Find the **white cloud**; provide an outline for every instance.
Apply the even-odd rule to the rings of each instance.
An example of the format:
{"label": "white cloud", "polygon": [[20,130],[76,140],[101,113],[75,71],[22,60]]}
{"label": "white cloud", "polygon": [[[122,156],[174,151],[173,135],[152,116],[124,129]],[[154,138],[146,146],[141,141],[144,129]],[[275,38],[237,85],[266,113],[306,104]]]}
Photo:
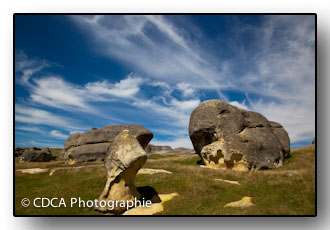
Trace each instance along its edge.
{"label": "white cloud", "polygon": [[52,130],[50,133],[51,136],[62,139],[65,139],[69,136],[67,135],[66,135],[57,130]]}
{"label": "white cloud", "polygon": [[68,118],[56,115],[50,112],[43,110],[17,104],[15,104],[15,122],[19,122],[31,124],[37,124],[51,126],[56,127],[60,127],[66,130],[70,129],[74,129],[74,126],[72,125],[72,121],[69,121]]}
{"label": "white cloud", "polygon": [[21,73],[21,77],[17,79],[17,82],[21,84],[26,86],[30,86],[29,80],[31,76],[49,66],[51,64],[44,60],[29,60],[24,52],[16,52],[15,57],[15,71],[17,71]]}
{"label": "white cloud", "polygon": [[[315,49],[314,16],[279,16],[265,16],[264,25],[249,25],[244,28],[240,23],[232,25],[233,35],[225,41],[237,54],[230,60],[220,60],[210,54],[213,50],[208,51],[197,45],[200,41],[193,41],[182,28],[177,28],[164,16],[106,16],[91,20],[84,17],[72,17],[74,21],[86,31],[90,31],[100,44],[105,55],[121,59],[132,68],[145,73],[163,83],[164,89],[168,86],[164,94],[147,101],[135,100],[133,105],[149,108],[171,118],[177,117],[180,121],[173,124],[184,127],[187,123],[192,107],[198,104],[190,100],[181,101],[171,96],[172,90],[169,85],[173,85],[186,98],[195,96],[196,91],[214,89],[220,98],[236,106],[260,112],[273,120],[281,122],[288,130],[293,142],[311,138],[315,129],[314,101],[315,89]],[[252,99],[247,98],[248,103],[235,101],[231,101],[223,92],[223,90],[234,90],[251,95]],[[241,40],[248,32],[256,46],[252,50],[245,47],[246,43]],[[155,37],[150,28],[159,32],[162,36]],[[247,71],[237,74],[235,69],[243,69]],[[162,103],[157,103],[158,98]],[[116,23],[111,23],[114,19]]]}
{"label": "white cloud", "polygon": [[[193,82],[199,88],[216,89],[218,90],[226,86],[225,76],[222,71],[226,63],[219,63],[215,66],[210,64],[206,58],[201,54],[199,46],[184,37],[185,31],[176,27],[162,16],[156,15],[131,15],[127,16],[111,15],[106,15],[92,20],[86,16],[71,16],[72,21],[85,31],[87,35],[93,35],[92,38],[100,47],[99,51],[105,55],[112,58],[114,57],[123,61],[128,64],[128,66],[157,79],[170,81],[178,83],[183,82]],[[220,84],[216,81],[223,79]]]}
{"label": "white cloud", "polygon": [[310,141],[315,135],[315,48],[314,16],[291,16],[275,17],[270,17],[258,35],[263,39],[260,43],[261,52],[256,54],[255,61],[257,67],[253,75],[246,75],[239,79],[242,82],[249,82],[243,86],[246,91],[266,97],[265,99],[251,99],[247,97],[250,107],[254,110],[261,113],[270,119],[281,123],[287,130],[292,142],[303,141]]}
{"label": "white cloud", "polygon": [[121,99],[127,99],[132,97],[140,91],[140,86],[144,81],[142,78],[132,73],[125,78],[113,84],[109,83],[107,80],[96,82],[90,82],[83,86],[77,85],[65,80],[60,76],[55,76],[43,75],[39,72],[46,67],[52,66],[47,61],[43,60],[29,59],[24,53],[20,53],[14,63],[18,66],[16,69],[16,73],[20,73],[23,75],[17,80],[26,87],[31,94],[27,103],[34,105],[41,105],[64,110],[71,112],[84,112],[106,118],[115,122],[122,122],[122,120],[104,113],[95,106],[93,102],[109,102]]}
{"label": "white cloud", "polygon": [[176,110],[186,111],[185,112],[190,114],[192,110],[196,108],[200,103],[200,100],[193,100],[179,101],[175,98],[171,100],[171,104],[176,108]]}
{"label": "white cloud", "polygon": [[14,129],[21,130],[29,132],[39,133],[43,134],[44,132],[44,131],[37,127],[33,126],[32,127],[26,126],[16,126],[18,127],[14,127],[16,128]]}
{"label": "white cloud", "polygon": [[129,98],[133,96],[138,93],[140,89],[140,85],[143,83],[143,79],[139,77],[137,77],[132,74],[131,73],[128,77],[114,84],[110,84],[108,81],[87,83],[85,87],[90,92],[95,95],[112,95],[116,97],[123,98]]}
{"label": "white cloud", "polygon": [[83,88],[72,84],[66,81],[59,77],[46,77],[33,80],[36,85],[31,86],[31,93],[30,97],[32,100],[34,102],[52,107],[59,108],[67,110],[71,110],[75,109],[92,112],[93,111],[92,107],[88,105],[87,101],[89,97],[85,92]]}
{"label": "white cloud", "polygon": [[228,104],[230,104],[237,107],[247,110],[249,110],[248,106],[244,103],[246,102],[244,101],[241,103],[237,101],[233,101]]}
{"label": "white cloud", "polygon": [[190,84],[182,82],[182,83],[177,84],[177,88],[181,91],[182,91],[183,96],[186,97],[192,96],[195,92],[196,91],[192,88],[191,88]]}
{"label": "white cloud", "polygon": [[[148,111],[148,118],[152,123],[165,122],[172,129],[180,129],[186,132],[191,111],[200,103],[201,95],[207,91],[212,90],[216,92],[219,98],[224,100],[235,106],[260,112],[270,119],[282,123],[288,131],[292,141],[309,140],[314,135],[315,129],[315,101],[315,78],[314,17],[300,16],[266,16],[264,25],[258,26],[250,25],[246,28],[232,26],[234,33],[230,38],[232,47],[237,53],[234,58],[223,60],[220,52],[219,57],[212,56],[213,50],[203,50],[199,44],[204,41],[193,40],[185,30],[177,27],[164,16],[139,16],[133,15],[125,16],[113,15],[111,16],[72,16],[73,21],[89,34],[102,53],[111,58],[119,59],[133,71],[137,72],[147,79],[131,74],[121,81],[113,83],[106,80],[94,82],[90,82],[83,86],[76,85],[55,76],[44,76],[34,79],[35,74],[39,73],[48,66],[48,62],[40,62],[39,66],[34,60],[28,60],[23,54],[20,62],[15,63],[22,76],[21,83],[27,86],[31,94],[30,98],[33,103],[53,107],[70,111],[77,110],[99,115],[94,102],[106,102],[119,101],[129,106],[135,106]],[[246,43],[236,42],[235,37],[242,39],[247,31],[250,35],[255,46],[252,51],[245,47]],[[226,95],[232,89],[246,94],[246,101],[230,101],[230,93]],[[36,122],[37,115],[25,114],[16,114],[18,120]],[[142,91],[142,85],[157,87],[157,93],[151,96]],[[61,121],[55,121],[61,125]]]}

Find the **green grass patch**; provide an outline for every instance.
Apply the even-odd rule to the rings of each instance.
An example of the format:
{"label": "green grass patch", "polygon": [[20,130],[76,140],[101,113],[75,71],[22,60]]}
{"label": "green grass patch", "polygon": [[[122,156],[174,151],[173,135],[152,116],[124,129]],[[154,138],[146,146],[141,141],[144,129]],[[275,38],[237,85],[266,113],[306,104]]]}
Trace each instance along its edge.
{"label": "green grass patch", "polygon": [[[144,168],[164,169],[172,172],[172,174],[165,174],[161,173],[149,175],[140,174],[136,176],[135,183],[137,187],[144,186],[151,186],[160,194],[176,193],[180,194],[164,204],[164,210],[157,215],[315,215],[315,149],[313,145],[297,150],[293,150],[289,159],[282,168],[252,172],[240,172],[229,170],[216,170],[200,167],[196,163],[199,159],[197,155],[183,156],[170,155],[166,156],[154,154],[149,156]],[[76,206],[72,208],[46,208],[22,207],[20,201],[26,197],[32,200],[36,197],[63,197],[67,202],[72,197],[80,198],[84,200],[92,200],[98,198],[103,190],[106,179],[106,173],[104,167],[95,167],[76,170],[59,170],[52,177],[45,173],[31,175],[15,172],[15,207],[17,215],[102,215],[89,208],[80,208]],[[34,162],[20,163],[15,160],[15,168],[52,168],[65,165],[63,159],[52,162]],[[250,196],[255,205],[246,209],[236,208],[224,208],[225,204],[239,200],[245,196]],[[217,178],[221,179],[239,181],[240,185],[235,185],[213,180]],[[78,165],[100,164],[98,161],[93,163],[84,163]]]}

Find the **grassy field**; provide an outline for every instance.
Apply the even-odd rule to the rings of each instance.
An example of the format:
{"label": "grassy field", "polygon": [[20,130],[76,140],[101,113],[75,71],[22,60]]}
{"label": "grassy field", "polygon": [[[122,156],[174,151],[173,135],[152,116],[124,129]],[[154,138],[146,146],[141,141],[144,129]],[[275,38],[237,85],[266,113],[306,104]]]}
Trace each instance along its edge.
{"label": "grassy field", "polygon": [[[137,175],[136,186],[152,186],[159,194],[176,193],[180,194],[164,204],[164,211],[156,215],[315,215],[315,147],[312,145],[291,151],[291,157],[287,159],[283,167],[276,169],[253,172],[240,172],[228,170],[215,170],[201,167],[195,163],[199,159],[196,155],[182,156],[169,156],[153,155],[148,158],[145,168],[163,169],[173,172],[169,174]],[[42,163],[34,162],[19,163],[17,158],[15,164],[15,215],[102,215],[89,208],[70,207],[52,208],[36,208],[31,205],[26,208],[21,206],[21,201],[24,197],[32,200],[37,197],[63,197],[68,204],[71,197],[80,197],[84,200],[95,200],[103,190],[106,179],[104,167],[85,168],[74,170],[61,170],[50,176],[46,173],[30,175],[16,171],[17,169],[34,168],[73,167],[65,165],[63,160],[59,159],[55,161]],[[248,208],[224,208],[225,204],[239,200],[245,196],[250,196],[255,205]],[[218,178],[222,179],[239,181],[240,185],[230,184],[213,180]],[[77,164],[73,166],[96,164],[101,164],[96,162]],[[54,154],[59,156],[60,150],[56,149]]]}

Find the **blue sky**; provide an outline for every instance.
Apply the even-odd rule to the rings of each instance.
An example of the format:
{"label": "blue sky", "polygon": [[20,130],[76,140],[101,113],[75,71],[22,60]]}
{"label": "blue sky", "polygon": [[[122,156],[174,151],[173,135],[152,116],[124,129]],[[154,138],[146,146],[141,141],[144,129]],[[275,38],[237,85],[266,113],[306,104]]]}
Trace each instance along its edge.
{"label": "blue sky", "polygon": [[15,146],[63,147],[65,140],[70,134],[89,130],[93,127],[99,128],[112,124],[140,124],[151,130],[155,136],[151,143],[159,145],[170,145],[174,147],[192,147],[188,134],[188,125],[191,112],[204,100],[213,99],[220,99],[239,107],[259,112],[271,120],[280,122],[289,133],[292,148],[310,144],[315,134],[315,25],[314,16],[248,15],[131,15],[127,16],[115,15],[100,16],[86,15],[15,15]]}

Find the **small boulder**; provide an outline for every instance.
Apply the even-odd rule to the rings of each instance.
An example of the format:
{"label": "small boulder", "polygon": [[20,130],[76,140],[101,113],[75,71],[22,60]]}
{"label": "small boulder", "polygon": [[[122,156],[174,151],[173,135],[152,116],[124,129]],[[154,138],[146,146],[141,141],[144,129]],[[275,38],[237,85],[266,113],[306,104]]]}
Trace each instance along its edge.
{"label": "small boulder", "polygon": [[31,148],[27,147],[16,147],[14,152],[14,156],[17,157],[23,156],[22,155],[24,152],[26,150],[36,148],[34,147]]}
{"label": "small boulder", "polygon": [[51,161],[56,159],[56,157],[52,155],[52,154],[49,148],[44,148],[42,149],[33,147],[32,149],[25,150],[22,156],[24,159],[24,161],[35,162],[46,162]]}

